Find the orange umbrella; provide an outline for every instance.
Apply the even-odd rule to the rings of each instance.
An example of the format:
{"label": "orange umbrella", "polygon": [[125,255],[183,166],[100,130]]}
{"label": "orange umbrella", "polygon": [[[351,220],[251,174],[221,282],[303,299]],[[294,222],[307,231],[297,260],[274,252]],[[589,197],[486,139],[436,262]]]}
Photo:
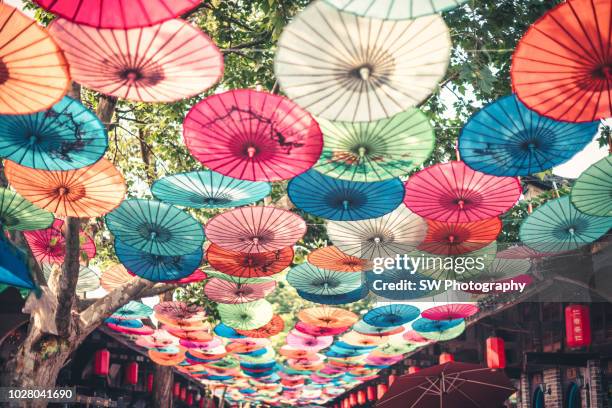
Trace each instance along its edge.
{"label": "orange umbrella", "polygon": [[29,114],[47,109],[59,101],[66,93],[70,84],[68,66],[62,52],[47,32],[34,21],[11,6],[0,3],[0,114]]}
{"label": "orange umbrella", "polygon": [[185,352],[181,350],[177,353],[165,353],[157,351],[150,349],[148,352],[149,358],[154,362],[159,365],[166,366],[172,366],[181,363],[185,358]]}
{"label": "orange umbrella", "polygon": [[308,262],[320,268],[344,272],[362,272],[368,270],[371,266],[368,260],[359,258],[354,256],[348,255],[341,251],[336,246],[329,246],[327,247],[319,248],[308,255]]}
{"label": "orange umbrella", "polygon": [[358,346],[376,346],[387,342],[388,339],[387,336],[380,336],[378,337],[365,335],[355,331],[351,331],[340,337],[341,341],[351,345]]}
{"label": "orange umbrella", "polygon": [[257,329],[251,330],[236,330],[237,333],[247,337],[258,338],[266,338],[274,336],[278,334],[283,331],[284,327],[284,322],[282,318],[278,315],[274,315],[272,319],[265,325]]}
{"label": "orange umbrella", "polygon": [[287,345],[280,347],[279,352],[280,354],[288,358],[297,359],[306,359],[309,357],[316,356],[316,353],[314,351],[299,349]]}
{"label": "orange umbrella", "polygon": [[315,307],[301,310],[297,316],[299,320],[307,324],[322,327],[345,327],[350,326],[358,321],[358,317],[355,313],[339,308],[323,306],[324,307]]}
{"label": "orange umbrella", "polygon": [[172,335],[180,339],[187,340],[195,342],[207,342],[213,339],[213,335],[206,331],[196,330],[187,330],[179,328],[168,326],[163,326],[163,329]]}
{"label": "orange umbrella", "polygon": [[105,159],[101,159],[93,165],[74,170],[62,171],[47,171],[28,168],[7,160],[5,162],[5,175],[12,187],[30,202],[59,216],[84,217],[95,217],[103,215],[111,211],[119,205],[125,197],[126,189],[124,178],[111,162]]}
{"label": "orange umbrella", "polygon": [[135,278],[135,275],[131,275],[127,270],[122,264],[117,264],[110,267],[103,271],[100,280],[100,285],[108,292],[110,292],[116,288]]}

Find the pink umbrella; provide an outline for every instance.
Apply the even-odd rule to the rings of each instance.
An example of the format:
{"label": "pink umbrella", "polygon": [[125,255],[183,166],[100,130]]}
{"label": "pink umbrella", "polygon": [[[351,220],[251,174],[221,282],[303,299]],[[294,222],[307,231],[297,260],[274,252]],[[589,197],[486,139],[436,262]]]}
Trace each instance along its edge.
{"label": "pink umbrella", "polygon": [[413,343],[428,343],[430,340],[420,335],[420,334],[413,330],[410,330],[403,333],[402,337],[406,342]]}
{"label": "pink umbrella", "polygon": [[116,0],[112,1],[96,0],[33,0],[39,5],[46,10],[73,22],[94,27],[123,29],[149,26],[178,17],[198,5],[203,0],[146,0],[126,1]]}
{"label": "pink umbrella", "polygon": [[183,123],[185,142],[191,154],[210,169],[234,178],[255,181],[277,181],[291,178],[306,171],[316,163],[321,153],[323,144],[322,134],[317,123],[311,115],[286,98],[268,93],[244,89],[239,89],[208,97],[193,107]]}
{"label": "pink umbrella", "polygon": [[291,212],[273,207],[255,206],[257,207],[243,207],[224,212],[211,219],[206,226],[206,236],[210,241],[223,248],[235,251],[252,253],[267,252],[281,249],[295,244],[306,233],[306,225],[303,219]]}
{"label": "pink umbrella", "polygon": [[505,212],[515,205],[522,191],[521,185],[517,178],[492,176],[473,170],[459,160],[430,166],[410,177],[406,184],[406,191],[404,202],[413,212],[425,218],[445,222],[462,223],[494,218]]}
{"label": "pink umbrella", "polygon": [[209,352],[219,347],[224,345],[221,339],[215,336],[212,340],[204,342],[199,342],[182,339],[179,339],[179,344],[184,347],[190,349],[196,349],[202,352]]}
{"label": "pink umbrella", "polygon": [[217,278],[211,278],[206,284],[204,291],[207,297],[214,302],[229,304],[247,303],[255,301],[263,298],[275,290],[276,286],[276,281],[272,281],[260,283],[239,283]]}
{"label": "pink umbrella", "polygon": [[309,350],[317,351],[329,347],[333,343],[334,337],[332,336],[322,336],[316,337],[303,334],[297,334],[294,332],[288,334],[286,340],[287,344],[293,347],[302,349]]}
{"label": "pink umbrella", "polygon": [[425,310],[421,313],[422,317],[432,320],[443,320],[464,319],[478,313],[479,307],[473,304],[459,303],[450,303],[433,307]]}
{"label": "pink umbrella", "polygon": [[148,335],[141,336],[135,341],[136,345],[147,348],[162,348],[177,344],[177,339],[164,330],[159,329]]}
{"label": "pink umbrella", "polygon": [[139,328],[135,328],[108,323],[107,326],[113,330],[122,333],[130,335],[136,335],[141,336],[154,334],[155,330],[147,326],[144,326]]}
{"label": "pink umbrella", "polygon": [[[65,222],[60,219],[55,219],[51,227],[41,230],[29,231],[25,231],[24,235],[33,255],[38,262],[43,263],[61,264],[64,262],[65,250],[65,240],[63,228]],[[81,230],[80,235],[80,245],[82,257],[89,260],[95,257],[96,253],[96,247],[91,237]]]}
{"label": "pink umbrella", "polygon": [[77,82],[99,92],[125,99],[146,102],[171,102],[196,95],[208,89],[219,80],[223,72],[223,56],[209,37],[196,27],[180,19],[170,20],[152,27],[127,29],[109,29],[95,28],[76,24],[67,20],[59,19],[50,24],[49,31],[62,48],[69,63],[71,76]]}
{"label": "pink umbrella", "polygon": [[398,355],[396,356],[391,356],[387,357],[383,356],[369,356],[365,359],[365,363],[367,364],[376,365],[391,365],[403,360],[404,356],[402,355]]}
{"label": "pink umbrella", "polygon": [[300,321],[295,324],[295,330],[308,335],[315,336],[331,336],[340,334],[346,332],[351,327],[337,327],[339,328],[331,327],[320,327],[312,325],[309,325]]}

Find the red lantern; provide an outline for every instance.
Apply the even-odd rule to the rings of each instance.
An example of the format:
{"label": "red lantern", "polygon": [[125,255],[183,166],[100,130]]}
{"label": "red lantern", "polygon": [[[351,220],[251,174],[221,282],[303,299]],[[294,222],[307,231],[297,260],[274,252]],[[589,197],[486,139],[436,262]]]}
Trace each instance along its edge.
{"label": "red lantern", "polygon": [[187,396],[187,388],[185,387],[181,387],[180,394],[180,399],[183,401],[185,401]]}
{"label": "red lantern", "polygon": [[454,356],[450,353],[441,353],[439,357],[439,364],[443,364],[454,361]]}
{"label": "red lantern", "polygon": [[589,346],[591,342],[590,310],[588,306],[580,305],[568,305],[565,309],[566,342],[566,345],[571,348],[576,348]]}
{"label": "red lantern", "polygon": [[387,392],[388,388],[386,384],[378,384],[377,387],[377,399],[381,399],[384,395]]}
{"label": "red lantern", "polygon": [[372,385],[371,385],[366,388],[367,400],[370,401],[375,401],[376,399],[376,387]]}
{"label": "red lantern", "polygon": [[353,407],[357,405],[357,400],[356,395],[355,393],[351,393],[349,396],[349,403],[350,407]]}
{"label": "red lantern", "polygon": [[191,393],[190,392],[187,396],[187,403],[188,405],[192,405],[193,403],[193,394]]}
{"label": "red lantern", "polygon": [[388,377],[388,382],[387,380],[388,386],[391,386],[395,380],[396,380],[397,376],[393,374],[390,374]]}
{"label": "red lantern", "polygon": [[138,369],[139,367],[137,362],[130,362],[126,365],[125,370],[125,380],[126,384],[131,385],[136,385],[138,382]]}
{"label": "red lantern", "polygon": [[181,386],[179,382],[175,382],[174,384],[173,391],[173,396],[175,397],[179,397],[181,392]]}
{"label": "red lantern", "polygon": [[110,352],[106,349],[100,349],[95,352],[94,361],[94,374],[98,376],[104,376],[108,375],[109,371],[110,359]]}
{"label": "red lantern", "polygon": [[416,366],[410,366],[408,369],[408,374],[413,374],[419,372],[421,370],[420,367]]}
{"label": "red lantern", "polygon": [[362,405],[366,403],[366,395],[365,390],[359,390],[357,393],[357,403],[360,405]]}
{"label": "red lantern", "polygon": [[505,343],[503,339],[499,337],[489,337],[486,341],[486,358],[488,367],[494,369],[504,369],[506,366]]}
{"label": "red lantern", "polygon": [[153,389],[154,377],[153,373],[149,373],[147,376],[147,390],[148,392],[152,392]]}
{"label": "red lantern", "polygon": [[201,400],[200,398],[199,404],[199,408],[204,408],[204,405],[206,400],[203,397]]}

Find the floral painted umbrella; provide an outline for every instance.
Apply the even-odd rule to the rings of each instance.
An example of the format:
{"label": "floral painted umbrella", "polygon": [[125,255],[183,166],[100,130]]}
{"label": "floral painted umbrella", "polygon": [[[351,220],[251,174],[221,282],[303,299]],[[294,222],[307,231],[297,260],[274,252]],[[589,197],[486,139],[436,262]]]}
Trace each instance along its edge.
{"label": "floral painted umbrella", "polygon": [[26,255],[4,238],[3,234],[0,234],[0,283],[12,286],[29,289],[34,289],[35,285],[30,274],[29,268],[27,264],[27,259]]}
{"label": "floral painted umbrella", "polygon": [[[299,105],[316,115],[326,119],[353,122],[368,122],[392,116],[418,104],[431,94],[445,74],[450,56],[451,41],[448,29],[440,16],[431,16],[405,21],[390,21],[358,17],[349,13],[342,12],[323,2],[316,2],[307,7],[284,29],[278,42],[278,48],[275,59],[275,73],[283,91]],[[375,35],[366,35],[362,33],[378,33]]]}
{"label": "floral painted umbrella", "polygon": [[517,95],[527,107],[545,116],[568,122],[588,122],[612,116],[612,95],[609,84],[612,74],[612,57],[608,51],[611,44],[609,28],[612,23],[612,6],[605,0],[590,1],[578,0],[569,0],[550,10],[530,27],[519,42],[512,57],[511,75],[513,88]]}
{"label": "floral painted umbrella", "polygon": [[378,257],[392,257],[398,254],[403,254],[412,251],[425,237],[427,226],[425,221],[404,206],[401,206],[393,212],[378,218],[359,221],[332,221],[327,223],[327,231],[330,239],[339,250],[349,255],[371,260]]}
{"label": "floral painted umbrella", "polygon": [[434,130],[426,116],[418,108],[412,108],[386,119],[370,122],[338,122],[319,118],[318,121],[324,136],[324,143],[322,155],[314,168],[319,172],[338,179],[367,182],[380,181],[407,175],[411,171],[425,161],[433,151],[435,137]]}
{"label": "floral painted umbrella", "polygon": [[[80,294],[97,290],[100,286],[100,278],[96,272],[86,266],[80,265],[79,273],[76,288],[76,292]],[[54,268],[51,264],[44,264],[42,269],[45,280],[49,281],[48,280]]]}
{"label": "floral painted umbrella", "polygon": [[314,170],[310,170],[290,180],[287,190],[290,199],[297,208],[322,218],[338,221],[352,221],[380,217],[396,209],[402,202],[404,194],[404,186],[399,178],[376,182],[364,182],[341,180],[324,175]]}
{"label": "floral painted umbrella", "polygon": [[93,165],[74,170],[60,171],[47,171],[28,168],[17,164],[11,161],[5,160],[4,167],[5,175],[12,187],[25,198],[37,206],[60,216],[82,217],[84,218],[101,216],[111,211],[118,206],[125,197],[126,189],[124,178],[109,160],[102,158]]}
{"label": "floral painted umbrella", "polygon": [[194,253],[182,255],[156,255],[146,251],[136,249],[116,239],[115,238],[114,245],[115,253],[120,262],[130,271],[138,276],[153,282],[162,282],[175,281],[189,276],[202,264],[203,254],[202,249],[198,248]]}
{"label": "floral painted umbrella", "polygon": [[538,208],[523,221],[519,232],[519,236],[522,242],[538,252],[559,252],[573,250],[593,242],[608,232],[612,226],[612,217],[601,217],[584,214],[576,209],[571,202],[569,195],[547,202]]}
{"label": "floral painted umbrella", "polygon": [[459,139],[459,150],[462,160],[472,169],[496,176],[524,176],[550,169],[569,160],[591,142],[598,130],[599,122],[591,122],[578,124],[558,121],[542,116],[529,109],[514,95],[509,95],[498,100],[475,113],[462,129]]}
{"label": "floral painted umbrella", "polygon": [[261,200],[270,194],[271,188],[270,184],[265,182],[250,182],[233,178],[211,171],[196,171],[167,176],[154,182],[151,188],[152,195],[162,201],[176,205],[194,208],[220,208],[237,207],[250,204]]}
{"label": "floral painted umbrella", "polygon": [[457,337],[462,334],[465,329],[465,323],[464,319],[440,320],[432,320],[424,318],[421,318],[412,323],[412,328],[420,335],[428,339],[438,341],[446,341]]}
{"label": "floral painted umbrella", "polygon": [[226,274],[238,277],[250,278],[270,276],[281,272],[289,266],[293,260],[294,252],[292,247],[288,247],[278,250],[268,252],[254,253],[248,253],[226,250],[212,243],[207,250],[206,258],[210,266]]}
{"label": "floral painted umbrella", "polygon": [[420,250],[435,254],[447,256],[455,256],[478,250],[485,247],[495,240],[501,231],[502,227],[502,222],[498,217],[485,220],[462,223],[452,223],[427,220],[428,230],[425,240],[417,247]]}
{"label": "floral painted umbrella", "polygon": [[69,63],[72,78],[79,83],[102,93],[125,99],[142,102],[171,102],[196,95],[208,89],[218,81],[223,72],[223,58],[217,47],[206,34],[186,21],[178,19],[169,20],[158,25],[144,28],[120,29],[96,28],[78,24],[62,19],[55,19],[49,27],[49,31],[62,49]]}
{"label": "floral painted umbrella", "polygon": [[602,159],[591,166],[577,179],[572,189],[571,196],[571,201],[578,210],[588,215],[612,217],[612,179],[612,153],[610,155]]}
{"label": "floral painted umbrella", "polygon": [[278,315],[274,315],[270,321],[265,325],[259,328],[251,330],[236,330],[238,334],[248,337],[253,338],[268,338],[276,335],[282,332],[284,328],[284,322],[282,318]]}
{"label": "floral painted umbrella", "polygon": [[[63,264],[66,250],[65,243],[64,221],[60,219],[55,219],[51,227],[42,230],[28,231],[24,232],[24,236],[33,255],[36,260],[41,263]],[[81,258],[89,260],[94,258],[96,254],[96,247],[92,238],[81,230],[79,238],[80,244]]]}
{"label": "floral painted umbrella", "polygon": [[454,161],[447,163],[442,163],[431,166],[410,177],[406,184],[406,194],[404,202],[406,206],[420,216],[437,221],[459,223],[477,221],[496,217],[505,212],[515,205],[523,191],[518,179],[509,177],[496,177],[472,170],[464,162]]}
{"label": "floral painted umbrella", "polygon": [[322,307],[316,307],[304,309],[299,312],[297,316],[300,321],[308,325],[316,326],[326,328],[337,328],[350,326],[358,320],[358,316],[352,312],[339,308],[324,306]]}
{"label": "floral painted umbrella", "polygon": [[240,89],[210,96],[193,107],[188,114],[183,125],[185,142],[191,154],[209,168],[225,175],[239,179],[255,181],[276,181],[288,179],[302,173],[310,168],[320,156],[322,145],[322,135],[318,125],[312,117],[287,98],[268,93],[244,89]]}
{"label": "floral painted umbrella", "polygon": [[362,272],[370,268],[371,268],[371,263],[367,260],[348,255],[344,253],[334,246],[328,246],[317,249],[310,253],[307,257],[309,263],[319,268],[345,272]]}
{"label": "floral painted umbrella", "polygon": [[288,283],[296,289],[310,294],[331,296],[344,294],[361,288],[362,284],[362,277],[360,273],[348,273],[319,268],[308,263],[303,263],[289,270],[286,278]]}
{"label": "floral painted umbrella", "polygon": [[306,233],[306,225],[303,219],[297,215],[288,211],[272,207],[257,206],[238,208],[227,211],[212,218],[206,225],[206,233],[209,240],[224,249],[235,251],[251,253],[258,253],[279,250],[295,244]]}
{"label": "floral painted umbrella", "polygon": [[148,318],[153,312],[154,310],[140,302],[131,301],[115,311],[112,315],[113,318],[124,320],[133,319],[141,319]]}
{"label": "floral painted umbrella", "polygon": [[272,305],[264,299],[260,299],[253,302],[236,304],[219,304],[217,307],[221,320],[224,324],[236,330],[251,330],[259,328],[269,323],[273,316]]}
{"label": "floral painted umbrella", "polygon": [[425,310],[421,313],[421,317],[431,320],[446,320],[465,319],[479,312],[479,307],[474,304],[464,303],[450,303],[432,307]]}
{"label": "floral painted umbrella", "polygon": [[5,157],[23,166],[44,170],[71,170],[91,165],[100,159],[104,154],[108,145],[106,129],[94,113],[77,101],[68,97],[64,98],[48,110],[27,115],[0,115],[0,156]]}
{"label": "floral painted umbrella", "polygon": [[418,308],[414,306],[405,304],[392,304],[388,305],[380,306],[370,310],[363,316],[363,321],[370,325],[380,327],[391,327],[403,325],[419,317],[420,312]]}
{"label": "floral painted umbrella", "polygon": [[35,206],[26,200],[17,193],[5,188],[0,188],[0,230],[9,231],[24,231],[44,229],[50,226],[54,219],[52,214]]}
{"label": "floral painted umbrella", "polygon": [[49,12],[79,24],[95,27],[125,29],[130,28],[151,26],[164,21],[176,18],[194,8],[201,3],[201,0],[138,0],[134,2],[106,2],[99,0],[34,0],[38,5]]}
{"label": "floral painted umbrella", "polygon": [[63,53],[46,31],[33,20],[25,15],[15,8],[3,3],[0,6],[0,93],[3,97],[0,101],[0,115],[22,115],[42,111],[49,108],[60,100],[68,91],[70,84],[68,65],[64,58]]}
{"label": "floral painted umbrella", "polygon": [[360,16],[378,19],[391,20],[396,20],[413,19],[417,17],[425,16],[442,12],[455,8],[468,1],[466,0],[441,0],[437,1],[421,0],[394,0],[381,2],[376,0],[326,0],[324,1],[340,10],[356,14]]}
{"label": "floral painted umbrella", "polygon": [[213,278],[208,280],[205,286],[204,291],[207,297],[212,301],[225,304],[240,304],[252,302],[263,298],[273,292],[276,287],[276,282],[272,281],[263,283],[236,283],[217,278]]}
{"label": "floral painted umbrella", "polygon": [[201,249],[204,239],[204,233],[202,227],[195,218],[177,208],[164,203],[152,200],[136,199],[130,199],[125,201],[114,211],[106,216],[106,222],[109,229],[119,240],[130,247],[156,255],[173,256],[192,254]]}
{"label": "floral painted umbrella", "polygon": [[131,281],[136,276],[131,274],[130,274],[122,264],[117,264],[108,268],[103,271],[100,280],[100,284],[108,293],[127,282]]}

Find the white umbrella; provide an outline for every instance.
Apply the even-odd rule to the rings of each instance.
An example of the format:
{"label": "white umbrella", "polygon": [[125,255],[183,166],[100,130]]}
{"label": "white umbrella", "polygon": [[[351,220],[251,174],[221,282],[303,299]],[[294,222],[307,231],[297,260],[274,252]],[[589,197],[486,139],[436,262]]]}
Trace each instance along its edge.
{"label": "white umbrella", "polygon": [[429,15],[452,9],[459,6],[468,0],[324,0],[328,3],[341,10],[366,17],[394,20],[400,20],[407,19]]}

